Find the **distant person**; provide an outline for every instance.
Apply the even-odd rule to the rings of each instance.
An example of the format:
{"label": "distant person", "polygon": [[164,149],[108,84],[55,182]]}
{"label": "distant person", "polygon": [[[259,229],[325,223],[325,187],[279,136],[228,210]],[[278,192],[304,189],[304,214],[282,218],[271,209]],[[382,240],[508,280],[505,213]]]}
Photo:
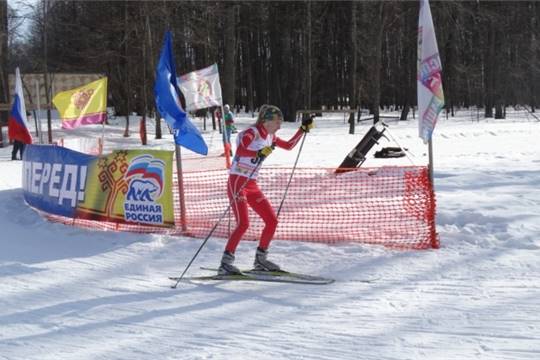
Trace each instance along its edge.
{"label": "distant person", "polygon": [[280,267],[267,259],[268,249],[278,224],[277,217],[269,201],[258,187],[257,180],[260,165],[265,158],[271,154],[275,146],[283,149],[290,150],[295,147],[305,132],[309,132],[313,125],[313,119],[309,118],[303,121],[300,127],[290,140],[286,141],[274,135],[280,129],[283,119],[283,115],[280,109],[271,105],[262,105],[256,123],[244,131],[240,132],[236,140],[237,148],[229,173],[227,192],[236,221],[237,225],[227,242],[218,271],[218,275],[226,275],[241,274],[240,270],[233,265],[235,258],[235,251],[242,237],[249,227],[248,205],[263,219],[265,226],[262,232],[256,252],[254,264],[254,269],[260,271],[280,271]]}
{"label": "distant person", "polygon": [[[25,145],[22,141],[15,139],[14,141],[13,139],[13,144],[12,155],[11,160],[22,160]],[[20,153],[20,158],[17,158],[17,153]]]}
{"label": "distant person", "polygon": [[224,119],[225,123],[226,141],[230,144],[231,135],[235,129],[234,122],[234,115],[230,109],[230,107],[227,103],[224,107],[224,112],[225,114]]}
{"label": "distant person", "polygon": [[[22,160],[25,146],[25,144],[31,144],[32,140],[31,136],[27,128],[25,123],[25,119],[21,116],[20,112],[12,111],[9,118],[8,123],[8,136],[11,142],[13,140],[12,160]],[[20,158],[17,158],[17,153],[20,153]]]}

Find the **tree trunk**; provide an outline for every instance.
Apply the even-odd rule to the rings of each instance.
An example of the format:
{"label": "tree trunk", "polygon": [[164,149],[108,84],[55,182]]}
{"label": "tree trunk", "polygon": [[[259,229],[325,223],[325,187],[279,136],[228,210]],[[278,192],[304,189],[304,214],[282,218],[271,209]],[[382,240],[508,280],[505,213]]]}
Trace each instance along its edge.
{"label": "tree trunk", "polygon": [[125,75],[126,109],[126,122],[123,137],[130,137],[129,130],[129,124],[130,122],[129,117],[131,110],[131,105],[130,101],[131,97],[130,80],[130,72],[128,46],[128,2],[126,0],[124,10],[124,48],[125,70]]}
{"label": "tree trunk", "polygon": [[[148,113],[148,105],[147,86],[147,82],[148,78],[147,73],[147,44],[143,39],[142,46],[142,56],[141,56],[143,63],[142,65],[143,69],[143,90],[142,88],[143,96],[143,110],[142,117],[140,121],[140,127],[139,131],[142,145],[147,145],[147,134],[146,121],[146,117]],[[146,21],[145,23],[145,30],[146,28]]]}
{"label": "tree trunk", "polygon": [[485,95],[485,118],[492,118],[493,116],[494,99],[495,85],[495,78],[497,75],[495,72],[495,63],[496,59],[495,54],[495,25],[492,20],[489,20],[487,32],[488,37],[486,47],[486,54],[484,59],[485,69],[484,79]]}
{"label": "tree trunk", "polygon": [[503,106],[499,104],[496,104],[495,107],[495,119],[503,119],[505,118],[503,108]]}
{"label": "tree trunk", "polygon": [[377,4],[377,25],[375,25],[376,34],[374,48],[373,62],[372,66],[373,70],[372,79],[372,108],[371,110],[374,117],[373,122],[374,124],[378,122],[380,118],[379,112],[380,110],[381,82],[382,53],[382,46],[384,30],[384,2]]}
{"label": "tree trunk", "polygon": [[538,56],[538,51],[540,46],[537,42],[537,35],[536,30],[538,26],[538,14],[536,9],[538,5],[535,1],[528,4],[531,16],[531,26],[530,47],[532,50],[532,55],[529,64],[530,73],[533,74],[532,79],[530,82],[530,100],[531,112],[534,113],[539,101],[538,95],[538,91],[539,87],[538,84],[540,81],[539,71],[534,68],[537,66]]}
{"label": "tree trunk", "polygon": [[[153,45],[152,30],[150,24],[148,2],[144,2],[145,10],[145,25],[147,37],[148,49],[147,54],[147,58],[150,64],[150,69],[152,76],[149,78],[152,79],[152,84],[151,88],[153,88],[153,84],[155,81],[155,67]],[[155,115],[155,139],[162,139],[161,117],[153,101],[151,107],[154,111]]]}
{"label": "tree trunk", "polygon": [[296,101],[298,97],[297,84],[297,74],[295,73],[292,48],[292,35],[291,24],[288,19],[286,19],[287,25],[282,34],[281,42],[282,56],[281,61],[282,67],[277,71],[279,80],[279,74],[282,80],[277,84],[280,89],[280,102],[283,106],[282,109],[285,121],[291,122],[295,122],[296,105]]}
{"label": "tree trunk", "polygon": [[47,114],[48,143],[52,145],[52,125],[50,91],[49,81],[48,64],[48,41],[47,37],[48,29],[48,19],[49,1],[44,0],[42,4],[43,8],[43,17],[44,15],[43,24],[42,35],[44,58],[44,86],[46,102]]}
{"label": "tree trunk", "polygon": [[305,77],[306,81],[305,95],[306,93],[305,105],[307,109],[311,109],[312,105],[312,2],[309,0],[307,2],[307,22],[306,31],[307,35],[306,44],[307,48],[306,65],[306,70]]}
{"label": "tree trunk", "polygon": [[[254,75],[254,67],[253,65],[257,59],[253,58],[253,51],[252,46],[254,38],[254,30],[252,26],[244,26],[241,35],[242,53],[240,57],[244,68],[242,70],[246,77],[245,92],[245,106],[246,113],[253,113],[254,109],[254,83],[253,79]],[[250,24],[250,20],[253,16],[252,7],[248,5],[240,7],[241,14],[240,23],[243,24]]]}
{"label": "tree trunk", "polygon": [[235,73],[236,65],[235,67],[236,53],[236,17],[237,5],[228,3],[225,3],[226,8],[224,36],[225,49],[224,50],[224,73],[223,77],[224,81],[223,85],[223,95],[224,103],[228,104],[232,107],[235,103],[235,82],[236,78]]}
{"label": "tree trunk", "polygon": [[407,104],[405,104],[401,112],[400,119],[402,121],[407,120],[408,114],[410,110],[410,106]]}
{"label": "tree trunk", "polygon": [[[251,45],[249,42],[245,44],[246,52],[247,52],[246,57],[247,57],[246,62],[247,87],[247,105],[246,112],[249,112],[253,114],[254,108],[254,97],[253,90],[254,92],[253,83],[253,68],[252,64],[253,60],[251,54]],[[251,28],[246,36],[250,37],[251,32]]]}
{"label": "tree trunk", "polygon": [[[6,104],[10,104],[10,97],[7,66],[8,62],[8,10],[7,1],[2,1],[0,4],[0,103]],[[7,123],[8,119],[8,111],[1,110],[0,113],[0,148],[3,147],[3,142],[2,125]]]}
{"label": "tree trunk", "polygon": [[[352,56],[351,76],[352,88],[350,92],[351,93],[350,106],[351,109],[356,109],[358,106],[358,80],[357,68],[358,58],[358,43],[357,43],[359,36],[358,32],[357,19],[357,2],[353,1],[351,4],[351,34]],[[350,113],[349,120],[349,134],[355,134],[355,124],[354,113]]]}

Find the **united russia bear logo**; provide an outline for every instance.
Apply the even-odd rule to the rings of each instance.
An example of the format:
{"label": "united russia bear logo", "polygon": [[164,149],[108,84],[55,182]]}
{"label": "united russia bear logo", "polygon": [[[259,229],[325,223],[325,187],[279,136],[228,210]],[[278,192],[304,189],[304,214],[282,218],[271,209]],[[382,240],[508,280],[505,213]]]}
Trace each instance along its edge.
{"label": "united russia bear logo", "polygon": [[132,160],[124,176],[128,185],[128,190],[124,204],[124,216],[126,221],[151,224],[163,224],[163,210],[161,204],[157,203],[163,192],[164,186],[164,176],[165,162],[150,155],[145,154],[136,157]]}

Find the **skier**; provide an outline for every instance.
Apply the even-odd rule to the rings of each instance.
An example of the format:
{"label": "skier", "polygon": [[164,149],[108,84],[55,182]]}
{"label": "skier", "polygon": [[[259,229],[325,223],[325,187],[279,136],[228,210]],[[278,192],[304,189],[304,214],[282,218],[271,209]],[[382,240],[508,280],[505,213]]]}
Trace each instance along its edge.
{"label": "skier", "polygon": [[256,123],[252,126],[238,134],[237,140],[237,149],[229,173],[227,193],[236,219],[237,225],[227,242],[218,271],[218,275],[226,275],[241,274],[240,270],[233,265],[235,258],[235,251],[242,237],[249,227],[248,205],[263,219],[265,223],[256,252],[254,263],[254,269],[260,271],[281,271],[280,267],[267,259],[268,249],[278,223],[277,217],[271,205],[259,188],[256,180],[261,162],[272,153],[275,146],[288,150],[294,148],[304,133],[309,132],[314,125],[312,118],[306,119],[290,140],[286,141],[274,135],[280,129],[283,118],[283,114],[278,107],[271,105],[262,105]]}

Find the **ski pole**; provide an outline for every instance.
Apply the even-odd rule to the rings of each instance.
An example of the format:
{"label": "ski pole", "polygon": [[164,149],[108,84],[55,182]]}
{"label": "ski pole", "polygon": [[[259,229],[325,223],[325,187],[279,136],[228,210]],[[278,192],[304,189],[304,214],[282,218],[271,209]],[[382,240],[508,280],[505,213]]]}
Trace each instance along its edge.
{"label": "ski pole", "polygon": [[[200,246],[197,251],[188,264],[174,285],[171,286],[171,288],[175,289],[182,279],[189,268],[197,257],[200,252],[207,242],[219,225],[224,217],[228,214],[230,210],[232,205],[232,201],[229,201],[229,204],[224,212],[220,216],[217,221],[208,234]],[[263,160],[261,159],[251,173],[248,178],[248,180],[250,179],[260,166]],[[233,197],[235,200],[240,193],[247,184],[248,182],[247,180],[234,195]]]}
{"label": "ski pole", "polygon": [[302,139],[301,143],[295,162],[290,176],[282,199],[278,209],[276,217],[279,218],[279,215],[281,211],[283,205],[288,192],[289,187],[299,159],[301,151],[302,151],[303,145],[307,135],[307,132],[305,132]]}

